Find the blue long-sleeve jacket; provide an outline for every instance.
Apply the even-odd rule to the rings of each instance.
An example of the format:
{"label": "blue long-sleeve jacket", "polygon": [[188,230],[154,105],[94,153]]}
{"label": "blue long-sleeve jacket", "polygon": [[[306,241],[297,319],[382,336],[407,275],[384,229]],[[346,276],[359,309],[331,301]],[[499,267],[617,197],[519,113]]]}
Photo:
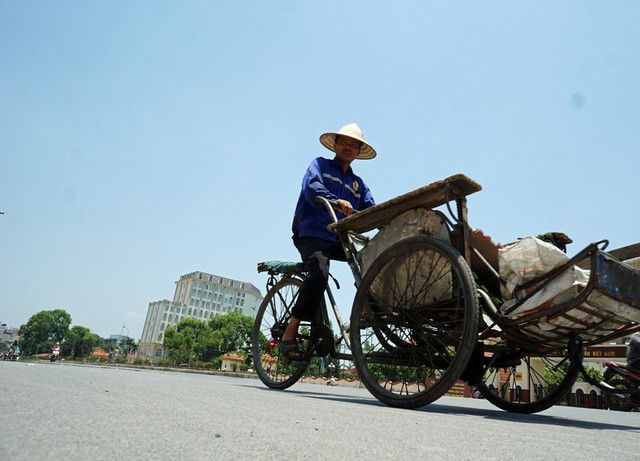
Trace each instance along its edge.
{"label": "blue long-sleeve jacket", "polygon": [[[329,200],[343,199],[351,203],[355,211],[361,211],[374,205],[375,203],[370,191],[361,178],[354,174],[350,167],[345,174],[338,160],[319,157],[312,161],[303,179],[301,192],[296,207],[292,227],[293,235],[299,237],[315,237],[330,241],[337,241],[336,235],[326,229],[331,222],[331,218],[328,212],[321,204],[316,202],[316,196],[322,196]],[[338,220],[345,216],[341,213],[337,212]]]}

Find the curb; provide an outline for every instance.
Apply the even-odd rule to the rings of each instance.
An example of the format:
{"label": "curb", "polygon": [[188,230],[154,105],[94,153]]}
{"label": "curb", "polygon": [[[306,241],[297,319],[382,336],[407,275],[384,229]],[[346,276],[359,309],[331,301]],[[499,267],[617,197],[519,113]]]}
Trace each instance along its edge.
{"label": "curb", "polygon": [[[82,362],[78,362],[64,361],[59,364],[80,367],[92,367],[115,368],[143,370],[162,371],[180,373],[200,374],[207,375],[222,376],[238,378],[253,379],[258,379],[258,376],[253,374],[232,372],[226,372],[211,370],[205,370],[189,369],[166,367],[157,367],[138,365],[118,364]],[[53,365],[55,364],[48,361],[28,360],[21,360],[22,363],[28,363],[49,365]]]}
{"label": "curb", "polygon": [[[260,379],[256,374],[229,372],[225,372],[213,370],[203,370],[179,368],[167,367],[158,367],[139,365],[87,362],[63,361],[58,363],[64,365],[80,367],[91,367],[114,368],[142,370],[161,371],[180,373],[199,374],[204,375],[221,376],[247,379]],[[339,387],[360,388],[364,388],[361,382],[356,386],[348,386],[338,382],[330,384],[326,382],[318,382],[314,380],[310,380],[305,376],[300,379],[300,382],[305,384],[326,385]],[[49,365],[55,364],[44,360],[21,360],[18,362]]]}

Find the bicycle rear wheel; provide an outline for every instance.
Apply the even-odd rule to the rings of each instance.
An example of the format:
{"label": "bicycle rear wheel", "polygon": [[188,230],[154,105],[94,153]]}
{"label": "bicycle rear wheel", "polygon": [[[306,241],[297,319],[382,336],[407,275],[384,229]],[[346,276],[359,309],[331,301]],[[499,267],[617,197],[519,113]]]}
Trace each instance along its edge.
{"label": "bicycle rear wheel", "polygon": [[485,352],[485,358],[489,363],[483,377],[477,388],[486,399],[496,406],[508,412],[528,414],[535,413],[545,410],[560,402],[570,391],[578,376],[579,372],[578,364],[573,360],[567,357],[568,351],[561,351],[555,358],[533,353],[525,353],[517,356],[506,347],[494,347],[494,352]]}
{"label": "bicycle rear wheel", "polygon": [[[274,389],[286,389],[299,380],[305,372],[307,365],[296,367],[285,363],[279,351],[278,344],[291,316],[291,310],[296,300],[302,281],[296,277],[285,277],[271,288],[263,300],[258,310],[252,332],[252,351],[254,368],[262,382],[267,386]],[[309,337],[301,337],[300,343],[308,343]],[[305,348],[306,344],[301,344],[301,348]]]}

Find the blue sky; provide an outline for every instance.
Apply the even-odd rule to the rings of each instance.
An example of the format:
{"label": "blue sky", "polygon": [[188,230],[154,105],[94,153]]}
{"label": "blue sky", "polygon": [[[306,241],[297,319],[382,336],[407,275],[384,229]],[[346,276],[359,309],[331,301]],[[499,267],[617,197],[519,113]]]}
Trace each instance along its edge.
{"label": "blue sky", "polygon": [[[0,322],[18,325],[43,308],[67,308],[75,321],[105,335],[120,332],[123,322],[132,336],[139,337],[148,301],[171,297],[180,274],[199,270],[249,281],[263,289],[264,278],[255,274],[256,261],[299,258],[290,241],[290,222],[304,172],[313,157],[330,154],[317,141],[319,135],[356,120],[380,156],[353,165],[379,202],[461,171],[482,184],[485,190],[470,198],[470,222],[502,242],[551,230],[562,230],[574,238],[573,253],[591,241],[609,237],[613,248],[640,241],[638,206],[640,162],[640,6],[635,2],[536,2],[530,6],[512,2],[253,2],[239,6],[232,2],[5,2],[0,3],[0,208],[7,213],[0,216]],[[336,264],[333,271],[344,283],[338,299],[346,316],[353,294],[346,265]]]}

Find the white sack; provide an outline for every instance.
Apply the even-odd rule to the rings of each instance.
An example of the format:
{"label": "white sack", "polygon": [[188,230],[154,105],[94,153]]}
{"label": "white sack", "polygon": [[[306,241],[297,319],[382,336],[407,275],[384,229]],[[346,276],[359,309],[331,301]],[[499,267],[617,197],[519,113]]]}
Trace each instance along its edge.
{"label": "white sack", "polygon": [[[515,287],[523,284],[552,270],[568,261],[569,257],[554,246],[535,238],[525,238],[499,251],[500,276],[507,278],[507,287],[501,287],[506,300],[500,310],[505,311],[534,290],[535,286],[514,292]],[[541,336],[548,337],[545,332],[562,328],[577,330],[586,330],[595,335],[604,336],[630,321],[640,322],[640,310],[612,298],[595,289],[581,305],[597,314],[597,316],[574,307],[565,313],[569,318],[561,316],[551,317],[544,316],[539,319],[537,326],[527,327]],[[575,298],[589,283],[590,271],[573,266],[554,278],[549,284],[536,293],[522,305],[508,315],[514,319],[561,304]]]}
{"label": "white sack", "polygon": [[511,299],[514,295],[514,291],[516,287],[547,273],[565,263],[569,259],[567,255],[555,246],[534,237],[528,237],[498,250],[499,272],[501,277],[506,280],[506,286],[502,285],[501,290],[503,299]]}
{"label": "white sack", "polygon": [[[568,301],[577,295],[587,285],[589,278],[589,271],[583,270],[574,266],[560,275],[555,277],[553,281],[537,292],[524,303],[508,315],[512,318],[516,318],[527,314],[537,310],[542,309]],[[504,312],[529,293],[533,291],[535,287],[531,287],[526,290],[518,290],[515,298],[506,301],[500,309]],[[578,318],[582,318],[582,315],[577,315]]]}

